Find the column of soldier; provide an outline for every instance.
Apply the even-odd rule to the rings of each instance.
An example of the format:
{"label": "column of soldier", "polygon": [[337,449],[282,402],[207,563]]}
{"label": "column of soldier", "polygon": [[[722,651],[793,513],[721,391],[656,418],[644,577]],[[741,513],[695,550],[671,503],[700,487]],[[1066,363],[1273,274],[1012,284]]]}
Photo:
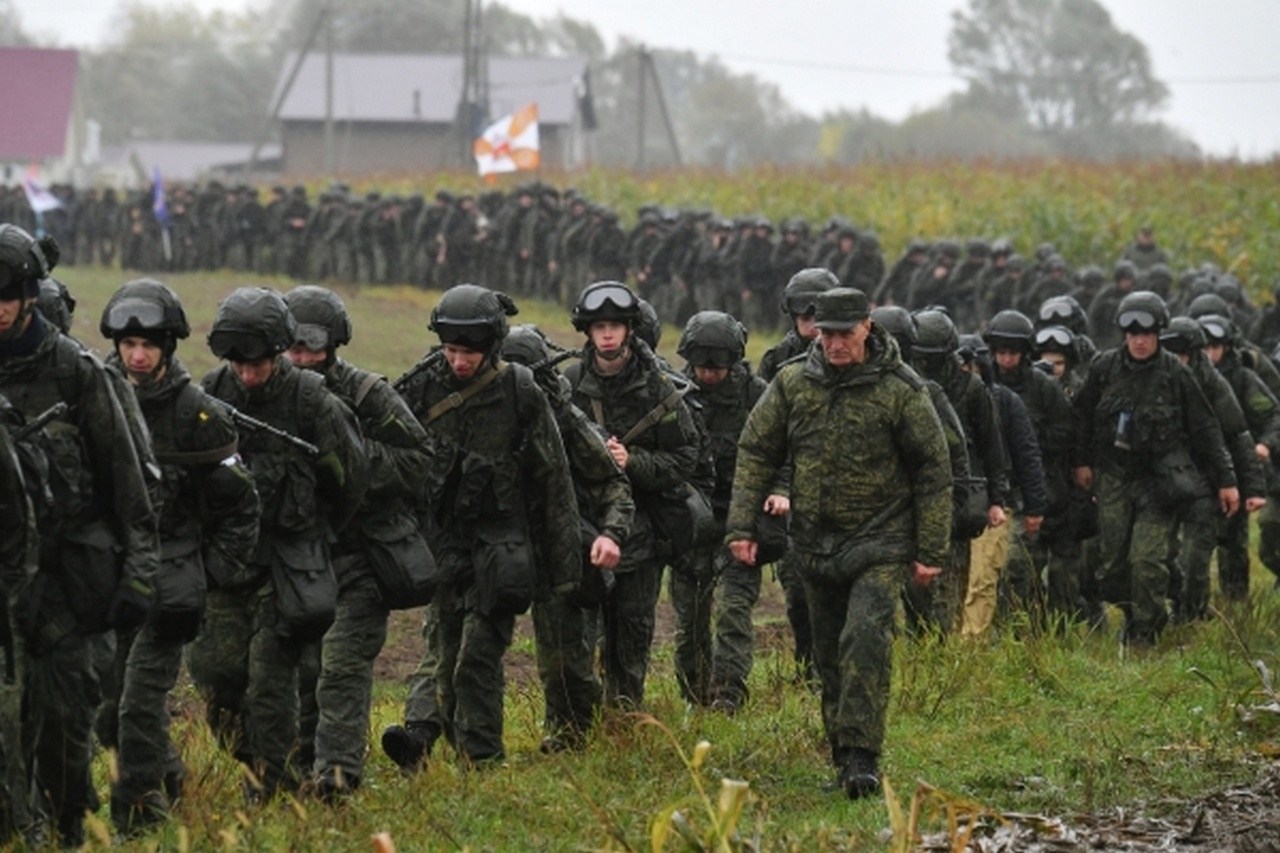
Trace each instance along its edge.
{"label": "column of soldier", "polygon": [[[1221,591],[1228,600],[1248,595],[1248,513],[1259,511],[1262,564],[1280,572],[1280,517],[1265,498],[1275,486],[1269,455],[1280,449],[1280,375],[1265,350],[1280,334],[1274,307],[1252,320],[1240,283],[1210,266],[1185,273],[1175,289],[1165,256],[1148,228],[1115,266],[1111,282],[1094,266],[1072,274],[1050,245],[1029,266],[1003,241],[912,243],[883,274],[846,263],[798,268],[780,289],[734,290],[747,317],[765,311],[765,299],[789,326],[753,371],[744,358],[748,326],[687,289],[697,310],[684,322],[678,371],[656,354],[661,312],[621,281],[562,266],[581,350],[560,350],[533,326],[510,326],[518,306],[502,290],[461,282],[450,286],[430,315],[431,348],[419,363],[392,384],[337,355],[354,330],[341,299],[324,287],[239,288],[220,303],[207,344],[223,364],[196,383],[181,364],[177,344],[191,332],[177,293],[153,278],[127,282],[110,298],[99,330],[112,345],[105,365],[71,337],[68,289],[52,278],[57,241],[0,224],[0,393],[9,430],[2,430],[6,680],[0,691],[4,834],[83,840],[83,815],[99,806],[89,771],[95,743],[118,751],[109,814],[127,834],[166,820],[188,773],[168,734],[167,698],[185,661],[219,741],[245,768],[245,798],[257,802],[298,786],[328,801],[352,796],[365,776],[373,665],[385,639],[389,610],[425,605],[423,655],[400,724],[383,731],[380,746],[406,772],[421,769],[443,736],[467,767],[504,760],[502,660],[519,615],[531,609],[545,708],[545,753],[585,749],[600,714],[643,707],[656,607],[664,573],[676,614],[675,673],[690,704],[734,715],[749,701],[753,614],[764,564],[774,564],[795,636],[798,679],[820,693],[838,786],[852,799],[878,791],[896,608],[910,631],[1101,630],[1114,604],[1125,649],[1151,649],[1168,623],[1206,619],[1215,554]],[[635,276],[637,288],[671,311],[691,310],[654,283],[686,231],[685,255],[702,239],[703,217],[680,216]],[[836,228],[836,248],[847,259],[864,239],[850,227]],[[548,295],[548,282],[510,279],[521,293]],[[767,222],[741,228],[767,239]]]}

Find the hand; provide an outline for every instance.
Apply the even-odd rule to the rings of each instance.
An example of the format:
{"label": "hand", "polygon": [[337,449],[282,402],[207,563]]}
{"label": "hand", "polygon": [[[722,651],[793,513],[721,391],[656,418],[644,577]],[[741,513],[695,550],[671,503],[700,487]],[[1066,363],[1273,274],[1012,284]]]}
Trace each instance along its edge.
{"label": "hand", "polygon": [[734,540],[729,543],[729,548],[735,559],[744,564],[750,566],[756,565],[756,560],[758,543],[753,540],[747,540]]}
{"label": "hand", "polygon": [[1082,466],[1074,469],[1074,479],[1077,486],[1087,491],[1091,490],[1093,481],[1093,473],[1091,468],[1087,466]]}
{"label": "hand", "polygon": [[997,504],[994,504],[989,507],[987,517],[989,527],[996,528],[1004,524],[1007,519],[1003,507]]}
{"label": "hand", "polygon": [[763,509],[766,514],[777,516],[789,514],[790,508],[790,501],[788,497],[781,495],[774,494],[767,497],[764,503]]}
{"label": "hand", "polygon": [[145,622],[151,607],[152,591],[150,587],[138,578],[120,583],[110,603],[107,614],[107,622],[110,627],[122,633],[126,633],[141,626]]}
{"label": "hand", "polygon": [[1263,460],[1269,460],[1270,456],[1270,450],[1265,444],[1259,443],[1255,447],[1256,456]]}
{"label": "hand", "polygon": [[942,571],[941,567],[927,566],[917,561],[913,565],[913,581],[917,586],[926,587],[931,583],[933,579],[940,575]]}
{"label": "hand", "polygon": [[1266,506],[1268,500],[1264,497],[1250,497],[1245,500],[1245,511],[1248,513],[1256,512]]}
{"label": "hand", "polygon": [[1238,511],[1240,504],[1239,490],[1235,487],[1226,487],[1219,490],[1219,498],[1221,510],[1227,517],[1231,517]]}
{"label": "hand", "polygon": [[621,553],[619,545],[610,537],[602,534],[596,537],[592,544],[590,552],[590,560],[592,565],[602,569],[612,569],[616,567],[620,560]]}
{"label": "hand", "polygon": [[611,436],[606,442],[607,448],[620,468],[625,471],[629,457],[628,451],[625,445],[620,442],[616,437]]}
{"label": "hand", "polygon": [[1028,536],[1036,536],[1040,531],[1043,521],[1043,516],[1039,515],[1027,515],[1023,517],[1023,527]]}

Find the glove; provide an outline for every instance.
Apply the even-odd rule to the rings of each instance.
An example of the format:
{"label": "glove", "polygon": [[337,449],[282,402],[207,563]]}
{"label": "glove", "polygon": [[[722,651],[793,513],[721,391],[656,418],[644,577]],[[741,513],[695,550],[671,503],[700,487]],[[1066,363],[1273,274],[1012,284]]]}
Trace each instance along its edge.
{"label": "glove", "polygon": [[147,584],[139,579],[123,581],[116,591],[108,608],[107,617],[108,625],[119,632],[126,633],[139,627],[145,622],[151,608],[152,590]]}

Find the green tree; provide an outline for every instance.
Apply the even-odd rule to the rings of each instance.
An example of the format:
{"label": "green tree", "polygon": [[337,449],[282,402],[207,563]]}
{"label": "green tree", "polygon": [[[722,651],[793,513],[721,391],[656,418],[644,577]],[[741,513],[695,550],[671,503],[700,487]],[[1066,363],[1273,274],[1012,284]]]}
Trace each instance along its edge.
{"label": "green tree", "polygon": [[949,61],[968,81],[973,94],[998,112],[1013,109],[1039,130],[1054,134],[1085,130],[1094,131],[1135,124],[1151,117],[1168,100],[1168,88],[1154,76],[1146,47],[1134,36],[1117,30],[1108,11],[1095,0],[970,0],[968,12],[953,11],[949,47]]}

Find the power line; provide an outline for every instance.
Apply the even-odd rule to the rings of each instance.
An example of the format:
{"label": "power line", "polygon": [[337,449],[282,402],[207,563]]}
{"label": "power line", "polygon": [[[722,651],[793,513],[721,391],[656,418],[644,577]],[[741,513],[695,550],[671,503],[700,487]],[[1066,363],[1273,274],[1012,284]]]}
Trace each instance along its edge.
{"label": "power line", "polygon": [[[964,75],[949,71],[862,66],[831,62],[823,62],[775,57],[766,57],[735,54],[714,54],[723,60],[765,65],[782,66],[813,70],[835,71],[876,76],[933,79],[967,79]],[[1223,77],[1198,77],[1170,78],[1163,81],[1168,85],[1248,85],[1280,83],[1280,74],[1270,75]]]}

